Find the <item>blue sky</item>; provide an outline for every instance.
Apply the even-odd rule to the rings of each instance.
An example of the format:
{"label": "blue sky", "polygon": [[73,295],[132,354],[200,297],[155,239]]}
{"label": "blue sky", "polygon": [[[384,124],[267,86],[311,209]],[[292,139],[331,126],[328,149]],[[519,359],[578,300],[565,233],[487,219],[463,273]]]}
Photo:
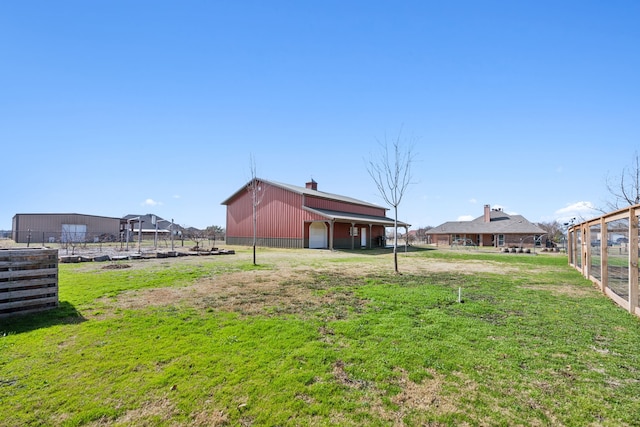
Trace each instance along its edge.
{"label": "blue sky", "polygon": [[379,150],[378,142],[401,136],[404,142],[414,141],[413,181],[399,209],[400,219],[413,224],[413,228],[480,216],[486,203],[537,222],[594,216],[587,208],[603,206],[609,196],[605,182],[628,166],[640,144],[640,6],[638,1],[312,1],[8,1],[0,2],[0,133],[3,185],[0,207],[0,229],[10,229],[14,213],[67,212],[111,216],[152,212],[186,226],[225,225],[225,208],[220,203],[250,180],[252,156],[259,177],[300,186],[313,177],[321,190],[384,205],[366,169],[366,161]]}

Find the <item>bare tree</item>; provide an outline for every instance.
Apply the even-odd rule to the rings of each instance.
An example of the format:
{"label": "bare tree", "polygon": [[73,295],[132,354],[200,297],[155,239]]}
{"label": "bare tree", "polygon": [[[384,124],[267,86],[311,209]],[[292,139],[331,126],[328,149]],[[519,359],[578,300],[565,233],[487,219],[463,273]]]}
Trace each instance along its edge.
{"label": "bare tree", "polygon": [[564,236],[562,225],[557,221],[553,221],[549,222],[540,222],[536,224],[545,231],[547,240],[557,244],[561,242]]}
{"label": "bare tree", "polygon": [[255,161],[252,155],[251,158],[251,164],[250,168],[251,174],[251,179],[247,185],[247,190],[249,193],[251,200],[252,207],[253,237],[252,243],[253,249],[253,264],[257,266],[256,259],[257,229],[258,207],[264,194],[264,190],[262,187],[263,183],[257,178]]}
{"label": "bare tree", "polygon": [[378,141],[381,149],[377,157],[372,157],[368,163],[367,170],[384,201],[394,209],[394,243],[393,247],[394,261],[394,271],[398,273],[397,249],[398,245],[398,209],[406,190],[412,179],[411,170],[411,166],[414,160],[413,145],[413,141],[407,141],[402,138],[402,130],[395,139],[392,140],[390,148],[386,136],[384,141]]}
{"label": "bare tree", "polygon": [[429,230],[433,228],[432,226],[428,226],[424,227],[421,227],[417,229],[415,234],[418,241],[422,243],[431,243],[429,242],[428,241],[428,236],[427,234]]}
{"label": "bare tree", "polygon": [[212,225],[214,226],[209,226],[204,230],[205,234],[209,240],[209,241],[213,240],[213,245],[211,246],[215,248],[216,240],[224,236],[224,230],[225,229],[220,226]]}
{"label": "bare tree", "polygon": [[632,160],[632,166],[623,168],[622,173],[612,181],[608,176],[607,181],[607,188],[613,199],[607,202],[607,207],[611,210],[617,210],[627,206],[640,204],[640,160],[637,150]]}
{"label": "bare tree", "polygon": [[192,250],[197,251],[201,251],[200,243],[206,239],[206,233],[202,230],[198,229],[194,227],[183,227],[183,237],[195,242],[195,247],[192,248]]}
{"label": "bare tree", "polygon": [[[75,255],[75,249],[81,242],[84,238],[84,233],[76,231],[76,230],[72,225],[68,225],[64,224],[62,228],[61,238],[61,242],[63,247],[68,255],[69,251],[69,247],[71,247],[71,255]],[[29,229],[29,241],[31,237],[31,232]]]}

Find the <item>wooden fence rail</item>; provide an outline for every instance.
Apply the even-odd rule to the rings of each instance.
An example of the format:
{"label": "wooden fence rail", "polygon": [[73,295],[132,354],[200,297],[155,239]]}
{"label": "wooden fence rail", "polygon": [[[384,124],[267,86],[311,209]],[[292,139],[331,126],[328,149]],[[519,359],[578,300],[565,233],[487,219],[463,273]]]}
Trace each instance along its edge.
{"label": "wooden fence rail", "polygon": [[591,280],[609,297],[619,305],[633,314],[640,316],[640,296],[638,279],[639,275],[638,263],[639,251],[639,238],[638,227],[640,212],[640,205],[636,205],[615,211],[570,227],[568,231],[568,254],[569,264],[581,272],[583,276]]}
{"label": "wooden fence rail", "polygon": [[54,249],[0,249],[0,317],[7,317],[13,315],[50,309],[58,306],[58,251]]}

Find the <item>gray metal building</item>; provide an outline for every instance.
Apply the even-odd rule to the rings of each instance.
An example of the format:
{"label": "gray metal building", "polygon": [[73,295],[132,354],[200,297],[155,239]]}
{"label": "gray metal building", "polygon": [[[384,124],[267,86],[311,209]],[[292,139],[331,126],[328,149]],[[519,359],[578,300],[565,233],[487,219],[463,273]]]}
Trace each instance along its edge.
{"label": "gray metal building", "polygon": [[22,213],[14,215],[12,223],[12,238],[17,243],[40,243],[44,245],[52,243],[77,242],[96,242],[115,241],[119,239],[121,218],[89,215],[73,213]]}

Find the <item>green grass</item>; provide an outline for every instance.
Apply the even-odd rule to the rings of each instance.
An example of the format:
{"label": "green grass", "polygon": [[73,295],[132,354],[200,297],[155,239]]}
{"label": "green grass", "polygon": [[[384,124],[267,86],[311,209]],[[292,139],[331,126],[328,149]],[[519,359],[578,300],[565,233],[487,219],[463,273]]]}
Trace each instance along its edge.
{"label": "green grass", "polygon": [[[130,269],[108,270],[82,265],[60,265],[60,309],[0,321],[0,425],[168,425],[637,425],[640,405],[640,322],[603,296],[559,255],[527,255],[437,251],[399,253],[400,275],[393,275],[390,253],[353,251],[316,256],[318,252],[261,250],[258,266],[252,266],[249,252],[238,251],[238,256],[202,258],[195,262],[178,259]],[[261,311],[226,310],[185,301],[129,308],[111,304],[121,296],[158,288],[190,289],[191,284],[204,280],[233,281],[240,274],[255,275],[256,280],[279,280],[275,292],[306,288],[309,300],[302,310],[285,310],[287,299],[276,304],[267,299]],[[285,271],[301,270],[300,276],[285,277]],[[492,266],[471,274],[475,265]]]}

